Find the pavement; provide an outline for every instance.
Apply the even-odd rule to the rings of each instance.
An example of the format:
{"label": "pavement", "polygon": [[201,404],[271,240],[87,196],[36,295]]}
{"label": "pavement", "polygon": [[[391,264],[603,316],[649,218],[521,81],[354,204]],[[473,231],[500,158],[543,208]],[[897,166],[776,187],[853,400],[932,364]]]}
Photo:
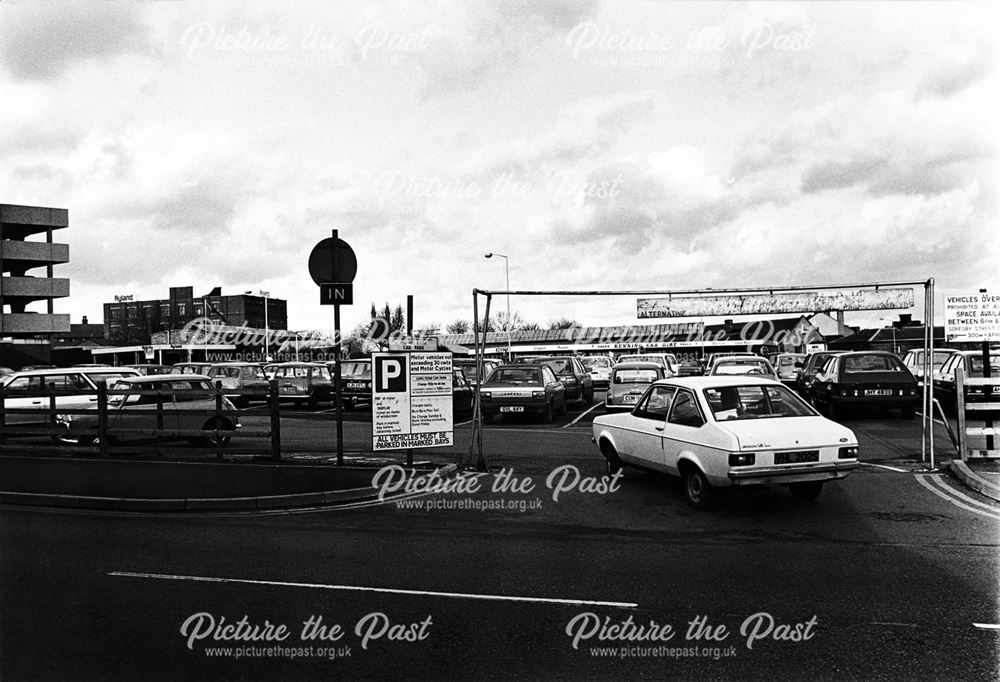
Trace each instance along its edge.
{"label": "pavement", "polygon": [[[378,469],[396,461],[372,456],[345,458],[345,466],[314,465],[304,462],[260,463],[241,462],[124,460],[86,459],[44,456],[7,456],[0,459],[0,504],[139,512],[191,512],[280,509],[345,505],[376,499],[377,491],[372,485],[372,477]],[[419,462],[414,468],[426,475],[437,468],[427,462]],[[446,476],[454,467],[443,467],[436,469]]]}
{"label": "pavement", "polygon": [[952,460],[949,464],[949,472],[966,487],[994,500],[1000,501],[1000,460],[974,458],[966,460]]}

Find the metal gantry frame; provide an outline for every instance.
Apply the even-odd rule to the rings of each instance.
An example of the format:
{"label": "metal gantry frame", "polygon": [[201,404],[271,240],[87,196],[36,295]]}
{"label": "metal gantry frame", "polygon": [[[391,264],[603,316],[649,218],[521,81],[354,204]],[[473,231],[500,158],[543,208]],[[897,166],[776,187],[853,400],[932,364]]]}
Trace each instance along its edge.
{"label": "metal gantry frame", "polygon": [[[923,462],[929,462],[929,469],[935,469],[933,402],[934,299],[934,278],[918,281],[877,282],[857,284],[765,287],[717,289],[712,288],[656,290],[585,290],[581,291],[561,290],[541,290],[495,291],[476,288],[472,289],[473,301],[473,327],[476,375],[473,409],[473,431],[467,460],[459,455],[457,464],[485,472],[488,468],[484,446],[481,401],[480,395],[492,297],[496,295],[517,296],[576,296],[583,297],[606,296],[707,296],[753,294],[773,294],[777,292],[801,292],[843,289],[875,289],[894,287],[924,287],[924,341],[922,403],[922,432],[921,457]],[[481,325],[479,315],[479,296],[485,296],[485,314]]]}

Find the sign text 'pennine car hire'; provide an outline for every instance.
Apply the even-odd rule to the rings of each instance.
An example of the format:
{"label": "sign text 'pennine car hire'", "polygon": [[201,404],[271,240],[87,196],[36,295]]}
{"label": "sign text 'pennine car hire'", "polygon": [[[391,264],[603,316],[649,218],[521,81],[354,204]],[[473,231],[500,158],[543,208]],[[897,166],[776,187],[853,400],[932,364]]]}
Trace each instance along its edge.
{"label": "sign text 'pennine car hire'", "polygon": [[454,440],[452,357],[448,352],[372,353],[372,428],[373,450],[452,446]]}

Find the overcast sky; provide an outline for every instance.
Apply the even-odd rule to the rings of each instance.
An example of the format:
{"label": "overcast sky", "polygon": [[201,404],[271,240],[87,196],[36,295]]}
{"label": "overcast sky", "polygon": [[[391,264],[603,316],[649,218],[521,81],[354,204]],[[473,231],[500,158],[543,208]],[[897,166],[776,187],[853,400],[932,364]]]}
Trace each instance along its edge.
{"label": "overcast sky", "polygon": [[[69,208],[70,226],[57,237],[70,245],[71,261],[56,272],[71,279],[71,299],[56,302],[56,311],[97,321],[115,293],[164,299],[170,286],[192,285],[196,294],[264,289],[286,300],[293,329],[332,327],[332,309],[321,306],[306,267],[310,249],[334,228],[358,253],[355,306],[343,312],[345,329],[367,317],[370,302],[395,304],[414,294],[417,326],[471,318],[471,289],[504,287],[503,260],[482,258],[489,251],[508,254],[512,289],[657,289],[796,285],[936,278],[939,289],[1000,289],[997,217],[998,13],[989,3],[828,3],[438,2],[358,3],[152,2],[2,2],[0,6],[0,202]],[[636,321],[634,297],[593,300],[514,299],[523,318],[544,324],[562,315],[590,325]]]}

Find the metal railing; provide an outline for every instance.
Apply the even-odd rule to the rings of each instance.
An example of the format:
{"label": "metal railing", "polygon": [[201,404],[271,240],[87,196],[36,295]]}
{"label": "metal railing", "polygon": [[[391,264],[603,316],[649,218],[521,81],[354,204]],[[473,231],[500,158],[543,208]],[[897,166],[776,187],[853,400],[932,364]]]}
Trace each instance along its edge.
{"label": "metal railing", "polygon": [[[269,438],[267,452],[273,460],[281,460],[280,402],[277,382],[271,381],[267,393],[243,395],[267,400],[269,406],[270,426],[269,430],[252,430],[236,426],[241,414],[224,400],[226,392],[218,381],[211,390],[108,389],[104,382],[98,384],[96,393],[77,394],[52,388],[28,393],[18,392],[15,397],[48,400],[48,405],[33,407],[9,407],[6,401],[14,395],[0,387],[0,441],[5,449],[11,449],[5,442],[12,437],[49,437],[46,449],[53,449],[52,441],[66,442],[83,437],[85,443],[74,446],[66,445],[67,450],[96,452],[104,458],[124,440],[153,440],[157,456],[164,456],[163,443],[171,439],[203,440],[215,447],[217,459],[223,459],[223,450],[231,438]],[[172,418],[192,417],[197,422],[204,418],[203,428],[196,429],[167,426],[167,417]],[[197,400],[213,400],[213,408],[185,408],[183,404]],[[76,417],[94,421],[85,431],[68,426]],[[125,396],[140,396],[140,403],[125,402]],[[121,423],[136,420],[140,421],[139,427],[130,427]],[[71,404],[58,404],[57,398],[70,398]],[[17,450],[32,446],[22,442],[17,444]],[[59,417],[64,415],[69,418],[61,423]],[[144,401],[151,396],[155,401]],[[23,416],[34,417],[24,421]]]}
{"label": "metal railing", "polygon": [[[960,367],[955,374],[956,407],[958,427],[959,452],[961,459],[976,458],[1000,458],[1000,450],[994,448],[994,438],[1000,435],[1000,429],[994,425],[994,420],[1000,413],[1000,377],[975,378],[965,376],[965,372]],[[970,449],[967,438],[971,437],[986,437],[986,449]],[[970,400],[970,388],[982,387],[982,401]],[[976,418],[983,420],[984,426],[969,426],[967,422],[970,416],[972,412]]]}

